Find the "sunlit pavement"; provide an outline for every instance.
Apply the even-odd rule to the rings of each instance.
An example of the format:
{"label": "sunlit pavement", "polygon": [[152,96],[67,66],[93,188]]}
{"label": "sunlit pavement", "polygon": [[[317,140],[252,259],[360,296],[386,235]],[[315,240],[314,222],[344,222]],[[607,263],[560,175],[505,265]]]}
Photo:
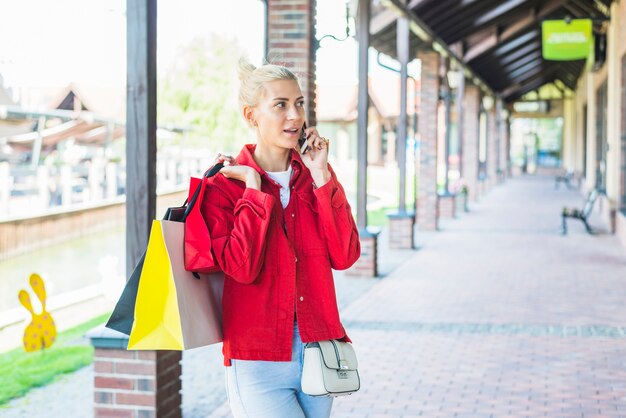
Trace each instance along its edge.
{"label": "sunlit pavement", "polygon": [[[568,236],[559,235],[561,206],[582,206],[581,194],[566,189],[555,190],[552,177],[528,177],[511,179],[491,191],[457,219],[443,222],[441,233],[417,233],[418,250],[389,253],[382,237],[380,258],[385,271],[401,264],[382,280],[338,277],[338,292],[343,320],[356,347],[363,388],[355,395],[335,399],[332,417],[534,417],[626,417],[626,282],[626,254],[614,236],[603,234],[588,236],[580,223],[571,222]],[[185,352],[183,363],[183,408],[185,418],[230,417],[223,387],[223,371],[218,347]],[[90,367],[12,403],[8,410],[0,410],[0,417],[91,416],[92,388]],[[590,223],[599,229],[605,228],[596,215]]]}

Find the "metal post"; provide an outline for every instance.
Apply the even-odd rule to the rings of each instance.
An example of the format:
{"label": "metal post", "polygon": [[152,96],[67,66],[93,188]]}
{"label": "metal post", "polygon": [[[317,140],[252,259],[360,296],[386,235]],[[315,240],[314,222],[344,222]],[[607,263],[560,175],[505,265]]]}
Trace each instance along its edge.
{"label": "metal post", "polygon": [[152,221],[155,217],[156,195],[156,42],[157,0],[127,0],[127,71],[126,178],[126,270],[128,278],[147,245]]}
{"label": "metal post", "polygon": [[449,165],[451,138],[451,131],[450,127],[451,121],[451,97],[452,93],[450,87],[446,86],[443,93],[444,94],[445,116],[445,159],[444,163],[445,171],[445,193],[448,194],[450,193],[449,188]]}
{"label": "metal post", "polygon": [[358,17],[358,66],[359,76],[358,99],[357,139],[357,227],[361,230],[365,230],[367,226],[367,168],[368,146],[368,136],[367,132],[368,124],[368,110],[369,106],[368,83],[368,59],[369,37],[370,7],[370,0],[359,0]]}
{"label": "metal post", "polygon": [[501,156],[500,156],[502,136],[501,133],[502,122],[501,118],[502,110],[502,101],[498,99],[496,102],[496,112],[495,119],[496,127],[495,136],[494,140],[496,141],[495,145],[496,163],[496,181],[499,181],[499,177],[501,174]]}
{"label": "metal post", "polygon": [[397,159],[399,167],[399,196],[398,213],[406,213],[406,155],[407,133],[407,91],[409,52],[409,28],[407,16],[403,16],[398,17],[397,24],[397,52],[400,63],[400,106],[396,140],[397,146]]}
{"label": "metal post", "polygon": [[413,154],[414,164],[412,177],[413,179],[413,200],[412,209],[414,214],[417,214],[417,196],[418,192],[417,187],[417,174],[419,171],[419,156],[417,152],[418,132],[418,104],[420,95],[420,91],[418,87],[417,80],[411,76],[413,82],[414,94],[414,105],[413,128],[413,133],[414,147],[411,151]]}
{"label": "metal post", "polygon": [[465,82],[465,75],[462,70],[458,70],[458,85],[456,99],[457,132],[459,163],[459,172],[460,178],[464,177],[463,171],[464,133],[464,104]]}
{"label": "metal post", "polygon": [[45,115],[38,118],[37,129],[37,136],[33,144],[31,160],[31,167],[34,169],[38,167],[41,157],[41,153],[43,145],[43,130],[45,129],[46,119]]}

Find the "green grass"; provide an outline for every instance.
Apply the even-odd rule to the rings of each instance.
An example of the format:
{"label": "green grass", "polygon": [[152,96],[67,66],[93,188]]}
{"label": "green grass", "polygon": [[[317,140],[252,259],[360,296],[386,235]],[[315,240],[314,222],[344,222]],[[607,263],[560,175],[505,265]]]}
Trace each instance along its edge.
{"label": "green grass", "polygon": [[388,224],[387,212],[393,209],[391,208],[381,208],[373,211],[368,211],[367,216],[367,222],[368,226],[382,227]]}
{"label": "green grass", "polygon": [[51,348],[37,352],[27,353],[21,348],[16,349],[0,354],[0,407],[5,406],[9,400],[25,395],[31,388],[44,386],[54,381],[63,374],[72,372],[90,364],[93,360],[93,347],[85,340],[80,340],[87,331],[105,322],[111,314],[105,314],[58,334],[57,340]]}

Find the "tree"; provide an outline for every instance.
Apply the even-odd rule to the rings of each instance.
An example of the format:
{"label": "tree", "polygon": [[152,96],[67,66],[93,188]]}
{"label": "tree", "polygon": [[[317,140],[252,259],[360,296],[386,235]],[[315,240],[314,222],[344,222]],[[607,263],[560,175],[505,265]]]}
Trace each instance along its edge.
{"label": "tree", "polygon": [[237,63],[242,51],[235,39],[227,39],[214,35],[207,38],[196,38],[181,50],[175,63],[158,82],[158,117],[161,124],[171,123],[177,125],[190,126],[193,130],[184,146],[207,146],[217,151],[232,153],[237,152],[250,136],[250,132],[243,122],[238,106],[237,96],[239,83],[237,77]]}

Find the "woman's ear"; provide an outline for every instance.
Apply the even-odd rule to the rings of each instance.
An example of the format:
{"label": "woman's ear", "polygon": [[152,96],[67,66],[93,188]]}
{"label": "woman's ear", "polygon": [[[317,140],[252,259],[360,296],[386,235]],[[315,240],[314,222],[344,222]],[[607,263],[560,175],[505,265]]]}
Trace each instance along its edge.
{"label": "woman's ear", "polygon": [[248,124],[249,126],[253,128],[257,126],[257,124],[254,113],[254,109],[253,108],[248,106],[244,106],[243,110],[243,114],[244,118]]}

